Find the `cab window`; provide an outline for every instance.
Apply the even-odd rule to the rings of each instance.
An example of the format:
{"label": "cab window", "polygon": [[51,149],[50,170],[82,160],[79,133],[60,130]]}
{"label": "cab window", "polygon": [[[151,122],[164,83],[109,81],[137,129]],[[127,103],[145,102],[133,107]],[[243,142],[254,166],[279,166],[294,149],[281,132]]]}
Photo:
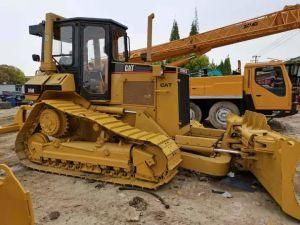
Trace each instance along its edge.
{"label": "cab window", "polygon": [[103,27],[95,26],[86,26],[84,29],[84,57],[83,86],[88,93],[95,94],[105,94],[108,90],[108,55],[106,52],[106,32]]}
{"label": "cab window", "polygon": [[126,33],[122,30],[115,29],[113,32],[112,43],[112,53],[114,61],[124,62],[127,61],[128,55],[127,57],[126,39],[127,38]]}
{"label": "cab window", "polygon": [[71,26],[63,26],[54,30],[53,45],[52,55],[55,60],[59,65],[63,65],[67,66],[73,64],[73,58],[72,54],[73,50],[73,27]]}
{"label": "cab window", "polygon": [[285,84],[281,68],[279,67],[264,67],[260,68],[255,69],[255,79],[256,83],[263,87],[274,94],[278,96],[285,96],[286,88],[285,89]]}

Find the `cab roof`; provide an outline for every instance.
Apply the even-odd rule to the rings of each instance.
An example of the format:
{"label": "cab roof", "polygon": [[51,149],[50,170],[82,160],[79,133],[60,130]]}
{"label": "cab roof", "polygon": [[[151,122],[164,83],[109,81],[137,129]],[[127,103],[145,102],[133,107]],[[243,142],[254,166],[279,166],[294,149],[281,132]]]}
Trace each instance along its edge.
{"label": "cab roof", "polygon": [[[73,17],[75,18],[64,18],[56,22],[84,22],[110,24],[114,25],[122,29],[127,30],[128,28],[128,27],[116,21],[111,19],[99,18],[78,17],[77,17]],[[32,35],[34,35],[42,37],[43,35],[45,23],[45,21],[43,21],[43,22],[36,25],[33,25],[29,26],[29,33]]]}
{"label": "cab roof", "polygon": [[128,27],[116,21],[111,19],[101,18],[97,18],[81,17],[75,17],[73,18],[65,18],[58,21],[59,22],[68,22],[66,21],[73,22],[88,22],[105,23],[109,23],[120,27],[126,30],[128,29]]}
{"label": "cab roof", "polygon": [[280,60],[271,60],[273,61],[258,62],[254,63],[256,62],[247,63],[246,62],[245,67],[249,67],[264,66],[274,66],[283,65],[284,63],[284,61]]}

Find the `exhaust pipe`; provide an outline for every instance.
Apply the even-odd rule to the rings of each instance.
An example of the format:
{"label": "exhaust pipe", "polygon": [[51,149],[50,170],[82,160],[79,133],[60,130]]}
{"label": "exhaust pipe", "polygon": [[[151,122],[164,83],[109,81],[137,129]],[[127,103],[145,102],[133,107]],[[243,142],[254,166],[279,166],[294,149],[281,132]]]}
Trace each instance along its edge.
{"label": "exhaust pipe", "polygon": [[54,22],[58,20],[64,18],[62,17],[52,13],[47,13],[46,16],[45,28],[44,39],[44,47],[43,45],[44,51],[44,57],[41,63],[40,70],[45,72],[48,73],[55,72],[57,68],[56,69],[56,65],[52,58],[53,41],[54,31]]}
{"label": "exhaust pipe", "polygon": [[155,16],[154,13],[153,13],[148,16],[148,24],[147,41],[147,56],[146,60],[147,62],[151,62],[152,60],[151,54],[152,50],[152,26],[153,20]]}

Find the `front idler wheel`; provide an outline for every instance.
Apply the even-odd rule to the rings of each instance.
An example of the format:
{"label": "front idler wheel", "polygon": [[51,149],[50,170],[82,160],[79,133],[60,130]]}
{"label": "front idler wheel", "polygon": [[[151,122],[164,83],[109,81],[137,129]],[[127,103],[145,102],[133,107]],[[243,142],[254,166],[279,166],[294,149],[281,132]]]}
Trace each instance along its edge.
{"label": "front idler wheel", "polygon": [[41,129],[42,129],[42,133],[43,133],[49,136],[57,137],[61,137],[65,135],[67,133],[69,124],[68,119],[65,113],[57,111],[53,109],[46,109],[41,112],[39,120]]}

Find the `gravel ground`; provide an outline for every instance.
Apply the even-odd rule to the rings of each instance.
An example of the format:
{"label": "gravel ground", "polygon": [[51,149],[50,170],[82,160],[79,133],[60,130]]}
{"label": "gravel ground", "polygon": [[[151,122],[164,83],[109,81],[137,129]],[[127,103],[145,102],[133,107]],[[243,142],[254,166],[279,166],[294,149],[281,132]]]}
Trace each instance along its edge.
{"label": "gravel ground", "polygon": [[300,139],[300,113],[294,115],[286,117],[278,118],[273,119],[270,123],[270,124],[274,130],[278,131],[281,133]]}
{"label": "gravel ground", "polygon": [[[117,185],[99,183],[85,180],[33,171],[22,166],[19,162],[13,150],[16,133],[0,135],[0,163],[6,163],[11,167],[25,188],[31,192],[37,225],[73,225],[82,224],[86,225],[115,224],[187,224],[223,225],[227,224],[236,225],[242,224],[247,225],[293,225],[299,222],[284,214],[276,203],[259,185],[254,192],[240,190],[224,184],[223,180],[207,177],[182,170],[169,184],[165,185],[156,192],[170,205],[170,209],[166,209],[154,196],[138,191],[120,191]],[[278,126],[282,121],[275,120],[275,126],[283,132],[300,138],[300,114],[284,119],[283,126]],[[15,109],[0,110],[0,124],[7,124],[12,120]],[[213,193],[212,190],[227,191],[232,197],[228,199],[221,194]],[[242,175],[242,179],[253,179],[249,174]]]}

